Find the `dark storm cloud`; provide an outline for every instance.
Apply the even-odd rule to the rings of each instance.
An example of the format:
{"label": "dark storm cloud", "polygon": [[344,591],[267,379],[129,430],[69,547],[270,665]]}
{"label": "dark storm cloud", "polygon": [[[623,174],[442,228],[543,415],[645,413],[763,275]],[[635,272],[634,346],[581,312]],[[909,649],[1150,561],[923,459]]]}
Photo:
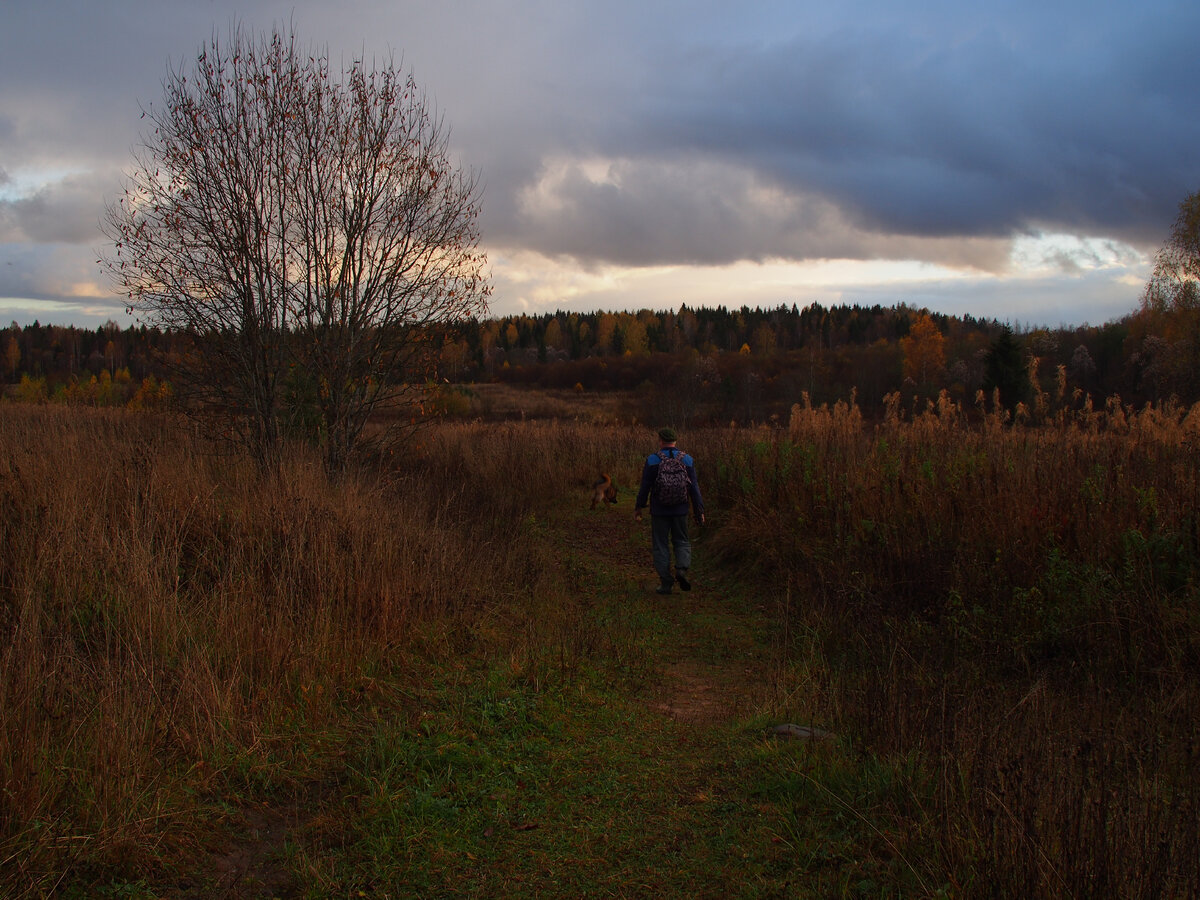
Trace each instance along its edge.
{"label": "dark storm cloud", "polygon": [[[797,259],[825,253],[818,236],[826,224],[807,215],[822,199],[860,233],[881,237],[999,237],[1034,230],[1084,230],[1144,243],[1157,243],[1183,195],[1200,186],[1200,117],[1197,112],[1200,59],[1190,45],[1200,23],[1200,7],[1157,6],[1116,14],[1096,11],[1088,21],[1030,15],[1019,34],[989,25],[919,36],[897,29],[856,28],[756,45],[683,47],[659,59],[646,90],[599,135],[593,151],[621,158],[627,183],[603,186],[581,179],[561,181],[554,209],[523,222],[522,239],[591,258],[630,263],[723,260],[732,242]],[[733,182],[753,181],[793,198],[803,207],[794,221],[776,222],[728,180],[695,178],[700,158],[711,172],[740,173]],[[844,255],[872,256],[872,242],[861,240]],[[766,240],[756,233],[755,221],[772,227]],[[746,259],[757,255],[746,246],[735,251]]]}
{"label": "dark storm cloud", "polygon": [[[276,0],[163,3],[159,0],[11,0],[0,13],[0,241],[53,245],[57,271],[69,271],[74,292],[91,277],[105,200],[117,195],[139,137],[141,107],[159,102],[168,64],[190,68],[202,44],[238,23],[255,35],[293,23],[301,43],[327,48],[336,65],[360,55],[410,66],[452,128],[451,150],[483,176],[483,242],[499,254],[552,257],[587,267],[721,265],[746,260],[901,259],[1001,272],[1014,234],[1053,232],[1123,240],[1150,251],[1164,239],[1182,196],[1200,188],[1200,57],[1191,46],[1200,27],[1200,4],[1140,0],[1106,4],[1023,0],[998,3],[768,0],[600,0],[431,3],[420,0],[350,0],[337,4]],[[50,297],[63,288],[50,266],[29,264],[28,277],[0,288],[0,296]],[[1068,248],[1055,263],[1066,273],[1095,265]]]}
{"label": "dark storm cloud", "polygon": [[572,161],[546,166],[535,187],[524,194],[517,217],[528,229],[521,240],[549,256],[568,256],[587,265],[614,262],[637,267],[670,264],[723,265],[745,260],[849,258],[927,258],[951,265],[990,269],[1000,266],[1006,248],[998,242],[947,240],[918,235],[871,234],[853,226],[830,200],[765,183],[752,169],[694,158],[661,163],[642,159],[589,164]]}
{"label": "dark storm cloud", "polygon": [[99,243],[99,220],[103,212],[105,192],[111,189],[111,174],[107,172],[68,176],[13,200],[0,200],[0,241],[22,239],[35,243]]}

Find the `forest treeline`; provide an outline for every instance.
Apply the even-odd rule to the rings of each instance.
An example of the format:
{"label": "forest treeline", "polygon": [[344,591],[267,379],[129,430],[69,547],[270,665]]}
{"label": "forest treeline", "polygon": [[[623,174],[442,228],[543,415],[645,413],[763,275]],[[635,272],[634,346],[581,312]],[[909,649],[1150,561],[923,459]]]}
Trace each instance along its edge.
{"label": "forest treeline", "polygon": [[[1169,314],[1144,307],[1105,325],[1051,329],[1014,326],[991,319],[945,315],[907,306],[811,305],[801,308],[794,304],[771,309],[681,306],[677,311],[563,312],[470,320],[428,338],[424,376],[430,384],[497,382],[581,391],[669,389],[685,411],[678,417],[762,420],[785,411],[806,394],[814,405],[855,397],[865,413],[881,410],[889,393],[924,400],[943,391],[970,407],[982,390],[990,403],[997,389],[1009,409],[1052,396],[1060,406],[1117,396],[1130,405],[1173,399],[1190,405],[1200,397],[1200,322],[1182,311]],[[0,337],[0,364],[11,397],[97,403],[160,402],[168,397],[171,368],[188,355],[188,334],[110,322],[95,329],[35,324],[23,327],[13,323]]]}

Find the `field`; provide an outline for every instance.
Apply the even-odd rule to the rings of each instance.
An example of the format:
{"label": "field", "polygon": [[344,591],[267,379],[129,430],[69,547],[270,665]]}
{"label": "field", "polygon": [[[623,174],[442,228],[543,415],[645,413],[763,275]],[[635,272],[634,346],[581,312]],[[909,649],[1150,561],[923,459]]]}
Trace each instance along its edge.
{"label": "field", "polygon": [[[425,430],[405,454],[331,483],[313,452],[298,446],[268,474],[164,412],[0,404],[0,655],[0,895],[18,897],[551,897],[1190,897],[1199,894],[1200,610],[1196,607],[1200,425],[1186,409],[1102,407],[1031,428],[947,402],[865,424],[852,402],[814,409],[802,402],[777,427],[687,430],[680,443],[698,459],[710,524],[696,534],[695,591],[654,596],[646,527],[632,522],[633,490],[652,436],[609,399],[505,390],[461,395],[455,418]],[[615,508],[588,510],[588,488],[602,470],[623,489]],[[821,741],[777,740],[769,729],[786,722],[829,731]]]}

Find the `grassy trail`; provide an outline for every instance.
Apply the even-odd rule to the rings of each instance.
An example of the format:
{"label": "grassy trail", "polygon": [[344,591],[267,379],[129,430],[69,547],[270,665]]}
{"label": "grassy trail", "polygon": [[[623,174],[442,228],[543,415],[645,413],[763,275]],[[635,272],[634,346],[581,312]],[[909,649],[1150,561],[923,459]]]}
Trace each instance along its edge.
{"label": "grassy trail", "polygon": [[902,857],[881,813],[909,788],[903,779],[830,741],[816,747],[768,736],[786,679],[765,603],[745,596],[706,561],[700,537],[692,590],[659,597],[649,560],[649,524],[636,525],[628,500],[614,509],[592,511],[567,505],[529,524],[558,561],[561,594],[532,610],[527,644],[486,660],[464,652],[455,665],[410,659],[418,677],[384,690],[344,751],[344,765],[305,801],[264,816],[255,806],[258,828],[218,856],[223,896],[732,898],[929,895]]}
{"label": "grassy trail", "polygon": [[653,683],[645,700],[650,710],[695,730],[713,729],[762,712],[770,687],[779,647],[773,645],[773,627],[766,615],[766,605],[745,599],[735,584],[704,559],[702,530],[693,523],[691,529],[697,557],[693,589],[685,593],[677,585],[670,596],[656,595],[657,578],[650,563],[648,522],[636,523],[626,508],[565,514],[567,531],[591,540],[591,561],[600,573],[607,570],[611,583],[598,576],[595,586],[582,589],[595,606],[615,608],[632,607],[648,617],[648,640],[653,642]]}

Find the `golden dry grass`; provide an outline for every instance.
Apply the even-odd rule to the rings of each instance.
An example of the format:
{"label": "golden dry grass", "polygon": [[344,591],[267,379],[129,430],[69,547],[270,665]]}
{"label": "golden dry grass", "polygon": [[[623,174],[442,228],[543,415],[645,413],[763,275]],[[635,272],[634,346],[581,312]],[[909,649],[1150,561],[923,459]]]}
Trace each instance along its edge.
{"label": "golden dry grass", "polygon": [[552,491],[569,490],[593,477],[606,453],[580,431],[545,423],[511,426],[450,425],[427,433],[400,466],[330,482],[314,454],[297,448],[275,471],[265,474],[238,456],[220,454],[184,423],[169,416],[125,411],[0,404],[0,639],[0,863],[42,889],[69,865],[103,865],[176,852],[190,837],[196,802],[223,784],[289,778],[294,729],[317,730],[337,722],[336,710],[423,641],[446,653],[472,629],[454,624],[505,615],[537,582],[536,548],[523,544],[517,523]]}
{"label": "golden dry grass", "polygon": [[[320,776],[322,733],[343,727],[343,713],[389,679],[492,643],[506,645],[516,667],[533,666],[549,641],[585,643],[571,621],[561,549],[516,526],[568,495],[583,504],[594,476],[608,470],[624,490],[634,489],[649,435],[636,425],[600,426],[590,413],[556,419],[445,423],[422,433],[403,456],[331,483],[314,455],[298,447],[270,474],[209,447],[200,435],[166,414],[3,404],[0,418],[0,859],[8,884],[44,895],[64,871],[162,865],[196,849],[197,815],[211,814],[213,798]],[[948,400],[907,412],[896,397],[884,422],[867,426],[852,401],[828,408],[799,403],[787,428],[691,430],[681,443],[697,457],[711,515],[702,553],[741,573],[773,613],[791,659],[770,690],[778,697],[806,693],[806,707],[848,740],[886,758],[908,758],[931,780],[935,806],[913,816],[938,823],[942,862],[962,896],[1186,896],[1200,886],[1196,813],[1200,636],[1196,599],[1200,486],[1196,412],[1168,405],[1133,411],[1117,401],[1017,428],[985,400],[969,415]]]}
{"label": "golden dry grass", "polygon": [[788,608],[793,633],[816,637],[829,669],[825,691],[831,717],[876,753],[916,753],[937,780],[944,852],[951,869],[974,877],[959,887],[969,896],[1185,896],[1200,885],[1196,805],[1200,784],[1195,765],[1200,729],[1190,712],[1200,703],[1200,618],[1196,601],[1200,562],[1200,445],[1195,428],[1200,412],[1170,404],[1134,410],[1113,398],[1102,408],[1062,414],[1040,427],[1015,426],[983,397],[972,419],[948,399],[907,413],[894,395],[883,423],[865,427],[850,402],[830,408],[797,404],[787,430],[721,434],[706,450],[723,463],[714,495],[722,521],[708,549],[802,598]]}

